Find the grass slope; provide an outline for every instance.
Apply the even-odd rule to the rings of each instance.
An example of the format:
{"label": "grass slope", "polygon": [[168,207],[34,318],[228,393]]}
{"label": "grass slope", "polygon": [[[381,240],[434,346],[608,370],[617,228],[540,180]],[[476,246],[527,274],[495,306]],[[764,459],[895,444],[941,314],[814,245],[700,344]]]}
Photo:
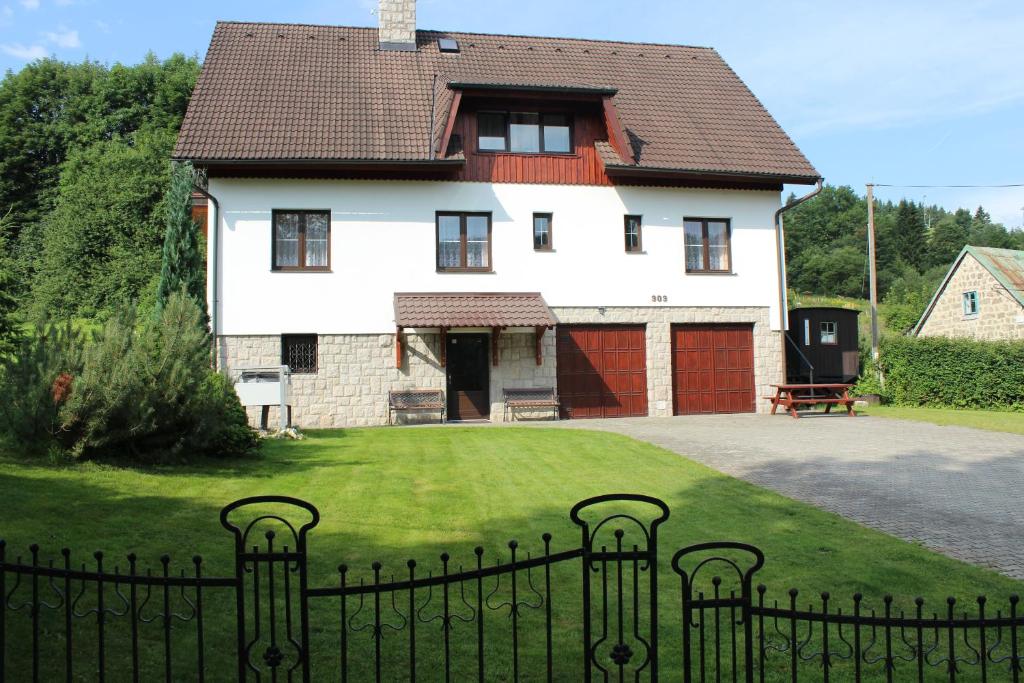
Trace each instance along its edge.
{"label": "grass slope", "polygon": [[[673,552],[684,545],[712,540],[739,540],[762,547],[768,561],[755,580],[769,585],[769,597],[785,601],[785,589],[799,586],[809,605],[823,589],[831,591],[835,606],[849,607],[849,596],[859,590],[874,608],[888,592],[907,608],[918,594],[935,603],[950,594],[968,598],[984,593],[1000,604],[1022,584],[983,569],[972,567],[721,474],[656,447],[620,436],[601,432],[521,428],[426,428],[422,429],[371,429],[315,432],[302,442],[268,442],[258,459],[141,469],[89,464],[58,466],[0,458],[0,536],[8,541],[8,555],[23,554],[29,542],[43,545],[41,557],[56,557],[60,546],[71,546],[76,562],[91,559],[92,550],[105,549],[108,568],[130,551],[138,553],[141,566],[157,567],[160,554],[172,554],[172,568],[185,567],[194,552],[203,555],[207,575],[232,575],[232,542],[217,520],[220,506],[239,497],[279,493],[307,499],[319,508],[323,519],[310,536],[310,585],[337,585],[339,562],[352,566],[349,581],[371,580],[370,562],[383,561],[383,578],[407,576],[406,559],[417,558],[421,574],[440,570],[439,553],[451,552],[453,568],[474,563],[473,547],[483,545],[486,563],[508,559],[507,540],[518,539],[522,553],[542,550],[541,533],[553,533],[552,552],[579,546],[579,531],[568,519],[568,509],[581,498],[612,492],[640,492],[664,499],[673,511],[660,536],[663,633],[678,636],[678,582],[667,563]],[[578,562],[553,571],[553,583],[561,588],[554,602],[556,652],[577,652],[579,643]],[[313,644],[324,660],[314,660],[319,672],[337,667],[337,601],[314,608]],[[507,679],[509,617],[498,610],[488,613],[488,661],[498,662],[487,678]],[[230,654],[232,627],[230,602],[210,594],[207,600],[207,643]],[[543,661],[542,627],[536,614],[524,609],[523,661]],[[406,631],[389,633],[384,659],[396,667],[404,661]],[[161,661],[159,628],[142,654],[148,667],[157,671]],[[558,658],[556,679],[579,679],[576,656]],[[457,648],[472,648],[472,626],[456,625]],[[678,672],[678,646],[666,644],[664,670]],[[436,621],[420,623],[417,637],[430,638],[440,633]],[[420,664],[436,674],[437,651],[427,648]],[[456,680],[473,675],[471,655],[453,673]],[[352,633],[352,648],[370,646],[368,634]],[[9,628],[26,628],[27,620],[10,616]],[[8,652],[9,662],[24,661],[25,652]],[[365,667],[369,659],[352,655],[353,666]],[[188,641],[191,627],[183,624],[179,642]],[[59,656],[46,660],[60,672]],[[440,603],[434,594],[426,615]],[[364,610],[354,624],[368,618]],[[395,611],[385,615],[399,623]]]}

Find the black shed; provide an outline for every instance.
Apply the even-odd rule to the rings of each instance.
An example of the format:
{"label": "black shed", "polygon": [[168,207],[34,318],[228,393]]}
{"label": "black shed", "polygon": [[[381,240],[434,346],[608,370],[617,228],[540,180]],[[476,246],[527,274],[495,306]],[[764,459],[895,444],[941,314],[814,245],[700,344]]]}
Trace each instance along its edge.
{"label": "black shed", "polygon": [[851,382],[859,376],[859,354],[858,311],[839,307],[806,307],[789,310],[789,321],[788,342],[786,352],[788,381],[796,383]]}

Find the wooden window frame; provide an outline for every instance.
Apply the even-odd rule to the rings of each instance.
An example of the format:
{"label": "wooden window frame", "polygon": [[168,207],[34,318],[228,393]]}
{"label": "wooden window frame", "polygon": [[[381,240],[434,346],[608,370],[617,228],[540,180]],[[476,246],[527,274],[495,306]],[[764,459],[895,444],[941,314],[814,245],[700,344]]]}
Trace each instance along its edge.
{"label": "wooden window frame", "polygon": [[[437,272],[489,273],[493,271],[493,249],[492,212],[485,212],[435,211],[435,264]],[[460,260],[462,265],[453,267],[443,267],[440,262],[440,230],[439,225],[441,216],[458,216],[460,220],[460,242],[461,256]],[[467,219],[471,216],[485,216],[487,220],[487,257],[488,265],[484,267],[470,267],[466,265],[468,253],[467,246]]]}
{"label": "wooden window frame", "polygon": [[[819,344],[825,346],[837,346],[839,343],[838,328],[838,321],[819,321]],[[829,342],[825,341],[825,333],[824,326],[826,325],[832,325],[832,336],[834,341]]]}
{"label": "wooden window frame", "polygon": [[[964,318],[972,319],[977,317],[980,312],[980,298],[977,290],[970,290],[962,293],[962,306]],[[967,303],[969,301],[973,302],[973,312],[968,312],[967,307]]]}
{"label": "wooden window frame", "polygon": [[[623,232],[625,253],[643,253],[642,228],[643,223],[642,215],[632,214],[624,214],[624,234]],[[631,248],[625,241],[629,233],[628,231],[630,219],[636,219],[637,229],[637,243],[635,247]]]}
{"label": "wooden window frame", "polygon": [[[288,366],[292,374],[317,374],[319,369],[319,339],[317,334],[313,333],[303,333],[299,334],[281,334],[281,364]],[[303,369],[299,370],[295,368],[289,363],[288,344],[289,341],[297,343],[308,342],[312,338],[315,349],[314,363],[312,369]]]}
{"label": "wooden window frame", "polygon": [[[553,213],[549,212],[534,212],[532,218],[532,235],[534,251],[542,251],[546,252],[553,251]],[[537,247],[536,236],[536,220],[540,217],[546,218],[548,222],[548,242],[546,246]]]}
{"label": "wooden window frame", "polygon": [[[684,217],[683,235],[684,245],[684,265],[686,273],[691,274],[716,275],[733,275],[733,261],[731,247],[731,218]],[[713,269],[709,268],[710,260],[710,248],[708,226],[709,222],[724,223],[726,227],[726,250],[728,265],[728,269]],[[685,226],[686,222],[699,222],[702,226],[702,246],[704,269],[690,269],[686,263],[686,235]]]}
{"label": "wooden window frame", "polygon": [[[331,272],[331,254],[332,238],[331,211],[324,209],[273,209],[272,214],[272,230],[271,239],[272,243],[271,264],[271,270],[275,272]],[[300,214],[300,219],[298,245],[298,252],[301,263],[297,266],[277,266],[277,222],[279,214]],[[305,266],[306,252],[306,226],[305,217],[311,214],[323,214],[327,216],[327,264],[323,266]]]}
{"label": "wooden window frame", "polygon": [[[482,109],[476,112],[476,154],[514,154],[527,156],[536,155],[575,156],[575,129],[573,113],[565,111],[545,111],[541,110],[523,111]],[[512,113],[525,114],[536,114],[538,118],[538,152],[521,152],[511,150],[511,117]],[[565,151],[549,151],[545,149],[543,132],[544,126],[544,117],[552,115],[564,115],[567,119],[569,131],[569,149]],[[480,149],[480,114],[497,115],[503,116],[505,133],[505,144],[503,149]]]}

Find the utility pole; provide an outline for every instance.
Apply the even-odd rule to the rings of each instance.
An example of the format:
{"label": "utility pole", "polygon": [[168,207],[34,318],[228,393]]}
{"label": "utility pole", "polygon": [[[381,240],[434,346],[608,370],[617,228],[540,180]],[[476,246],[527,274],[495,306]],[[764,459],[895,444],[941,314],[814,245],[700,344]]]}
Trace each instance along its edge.
{"label": "utility pole", "polygon": [[879,358],[879,335],[877,301],[876,252],[873,195],[873,184],[868,183],[866,187],[867,191],[866,195],[868,215],[868,245],[869,267],[869,288],[871,323],[872,358],[877,362]]}

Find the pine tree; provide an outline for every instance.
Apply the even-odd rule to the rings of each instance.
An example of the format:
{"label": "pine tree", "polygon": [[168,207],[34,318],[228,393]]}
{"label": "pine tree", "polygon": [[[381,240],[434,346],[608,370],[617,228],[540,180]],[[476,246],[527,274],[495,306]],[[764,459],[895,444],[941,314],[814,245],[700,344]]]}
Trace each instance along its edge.
{"label": "pine tree", "polygon": [[921,209],[917,204],[902,199],[897,208],[895,241],[899,257],[907,264],[920,271],[924,268],[925,262],[927,239],[926,228]]}
{"label": "pine tree", "polygon": [[174,164],[169,188],[165,197],[166,229],[163,247],[161,271],[157,295],[157,311],[161,310],[172,293],[183,291],[194,300],[206,314],[206,286],[204,261],[199,238],[199,229],[191,215],[191,195],[195,178],[195,172],[190,163]]}
{"label": "pine tree", "polygon": [[0,358],[10,352],[18,335],[18,324],[16,319],[17,301],[14,290],[15,286],[14,276],[8,260],[4,256],[7,252],[4,223],[6,219],[0,218]]}

